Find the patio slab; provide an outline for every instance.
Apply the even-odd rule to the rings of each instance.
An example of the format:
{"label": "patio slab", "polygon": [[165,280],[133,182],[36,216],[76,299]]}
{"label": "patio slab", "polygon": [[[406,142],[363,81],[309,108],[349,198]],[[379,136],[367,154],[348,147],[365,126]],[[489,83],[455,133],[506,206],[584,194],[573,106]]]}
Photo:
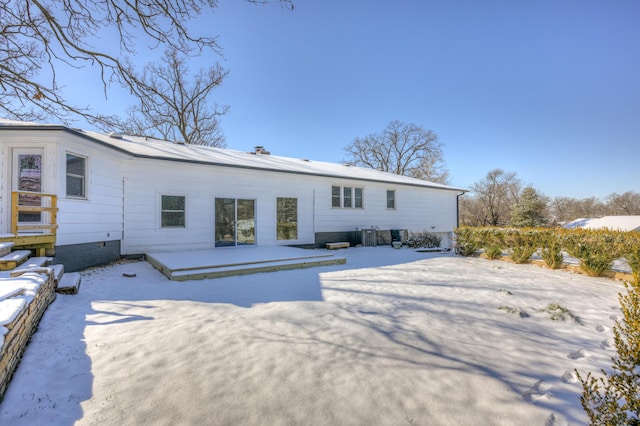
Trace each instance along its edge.
{"label": "patio slab", "polygon": [[325,251],[273,246],[269,247],[257,247],[248,247],[221,248],[208,250],[173,252],[151,253],[146,254],[147,261],[171,280],[180,281],[215,278],[237,275],[305,268],[346,263],[346,259]]}

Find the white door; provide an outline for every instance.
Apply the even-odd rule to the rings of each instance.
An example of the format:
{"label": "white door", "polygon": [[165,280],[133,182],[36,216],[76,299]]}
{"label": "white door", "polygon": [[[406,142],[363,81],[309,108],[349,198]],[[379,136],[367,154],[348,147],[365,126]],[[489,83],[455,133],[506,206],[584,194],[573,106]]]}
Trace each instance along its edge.
{"label": "white door", "polygon": [[[13,164],[12,191],[26,191],[34,193],[41,193],[44,187],[43,177],[44,157],[43,149],[17,149],[13,150]],[[42,223],[42,212],[20,212],[18,219],[18,223],[24,223],[33,224]],[[18,201],[19,205],[34,206],[42,206],[42,197],[32,194],[20,194]]]}

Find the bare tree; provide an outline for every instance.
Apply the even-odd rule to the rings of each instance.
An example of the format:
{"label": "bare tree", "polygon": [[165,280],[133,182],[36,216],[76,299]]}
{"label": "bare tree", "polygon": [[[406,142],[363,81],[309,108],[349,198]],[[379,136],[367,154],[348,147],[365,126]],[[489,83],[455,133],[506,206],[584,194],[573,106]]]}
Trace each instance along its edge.
{"label": "bare tree", "polygon": [[131,134],[150,136],[167,140],[182,141],[190,144],[225,147],[225,139],[220,126],[219,117],[227,112],[228,107],[209,103],[210,93],[221,84],[228,72],[218,64],[205,70],[201,69],[191,79],[185,58],[176,49],[166,51],[162,64],[151,63],[146,66],[144,74],[140,78],[140,91],[144,93],[139,104],[129,109],[129,118],[116,129]]}
{"label": "bare tree", "polygon": [[598,198],[593,197],[582,199],[577,199],[569,197],[556,197],[550,201],[550,215],[553,223],[563,224],[579,218],[600,217],[607,214],[607,207]]}
{"label": "bare tree", "polygon": [[640,193],[632,191],[628,191],[622,194],[612,193],[607,198],[607,213],[611,215],[640,215]]}
{"label": "bare tree", "polygon": [[449,178],[448,172],[443,165],[442,144],[435,133],[415,124],[406,124],[399,121],[392,121],[380,134],[372,134],[362,138],[357,138],[345,148],[347,155],[346,162],[352,164],[371,168],[446,184]]}
{"label": "bare tree", "polygon": [[502,226],[508,224],[511,218],[511,211],[513,207],[519,200],[521,183],[514,172],[507,173],[501,169],[494,169],[488,173],[484,180],[474,183],[471,187],[472,199],[464,199],[468,197],[461,198],[461,218],[471,221],[478,226]]}
{"label": "bare tree", "polygon": [[459,198],[459,221],[461,226],[484,226],[486,223],[484,211],[483,207],[479,199],[469,194],[465,194],[465,196]]}
{"label": "bare tree", "polygon": [[[97,68],[96,80],[102,84],[105,94],[111,83],[120,84],[141,100],[146,94],[136,75],[136,69],[129,57],[135,57],[137,46],[165,47],[187,55],[200,53],[206,50],[216,53],[222,52],[215,37],[192,34],[190,23],[194,18],[217,7],[217,0],[147,0],[143,1],[95,0],[6,0],[0,2],[0,112],[10,118],[22,120],[54,116],[67,123],[71,117],[81,116],[92,122],[103,122],[109,118],[67,100],[59,84],[58,73],[64,70],[89,66]],[[117,34],[118,41],[111,51],[94,47],[105,32]],[[280,0],[281,4],[292,8],[292,0]],[[247,0],[254,3],[265,3],[260,0]]]}

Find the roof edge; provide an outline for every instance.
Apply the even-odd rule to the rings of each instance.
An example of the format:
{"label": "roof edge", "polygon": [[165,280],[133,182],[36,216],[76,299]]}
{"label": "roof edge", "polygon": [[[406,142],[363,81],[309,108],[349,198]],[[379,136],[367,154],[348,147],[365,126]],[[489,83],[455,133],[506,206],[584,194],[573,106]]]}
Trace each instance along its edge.
{"label": "roof edge", "polygon": [[400,185],[426,188],[449,191],[462,192],[462,195],[470,190],[442,184],[435,183],[431,186],[429,181],[421,181],[426,183],[424,184],[401,182],[394,182],[382,179],[362,178],[343,176],[325,173],[283,170],[279,170],[263,167],[242,165],[228,164],[211,161],[203,161],[139,154],[105,142],[88,134],[83,129],[77,129],[61,124],[41,124],[37,123],[15,124],[3,124],[0,120],[0,130],[12,130],[61,131],[72,134],[79,137],[93,142],[99,145],[131,156],[135,158],[175,162],[206,165],[210,165],[220,167],[263,171],[273,173],[282,173],[332,178],[359,181],[383,183],[391,183],[395,185]]}

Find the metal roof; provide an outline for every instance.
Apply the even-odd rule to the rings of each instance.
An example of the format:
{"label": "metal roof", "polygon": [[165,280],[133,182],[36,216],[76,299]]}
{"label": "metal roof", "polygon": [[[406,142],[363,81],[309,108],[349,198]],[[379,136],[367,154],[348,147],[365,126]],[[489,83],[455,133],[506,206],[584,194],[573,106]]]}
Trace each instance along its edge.
{"label": "metal roof", "polygon": [[436,189],[465,192],[468,190],[373,169],[319,161],[250,152],[179,143],[151,138],[118,134],[108,134],[71,128],[63,125],[20,122],[5,120],[0,120],[0,130],[64,131],[137,158],[154,159],[258,170],[358,180],[426,187]]}

